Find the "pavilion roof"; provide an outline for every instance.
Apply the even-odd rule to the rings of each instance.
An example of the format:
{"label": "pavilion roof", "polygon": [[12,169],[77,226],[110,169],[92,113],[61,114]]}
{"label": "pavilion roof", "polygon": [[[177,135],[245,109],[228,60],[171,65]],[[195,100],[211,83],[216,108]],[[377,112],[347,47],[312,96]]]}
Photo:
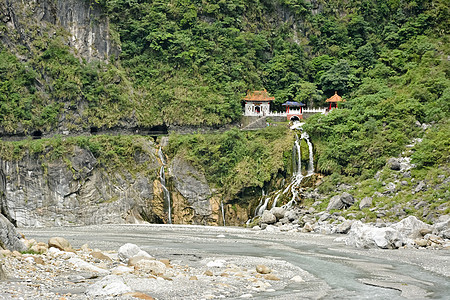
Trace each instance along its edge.
{"label": "pavilion roof", "polygon": [[246,97],[243,98],[243,100],[250,101],[271,101],[276,99],[274,97],[270,97],[268,92],[265,89],[261,91],[248,91]]}
{"label": "pavilion roof", "polygon": [[345,99],[341,99],[343,98],[337,94],[337,91],[335,91],[335,94],[331,97],[326,100],[326,102],[338,102],[345,101]]}

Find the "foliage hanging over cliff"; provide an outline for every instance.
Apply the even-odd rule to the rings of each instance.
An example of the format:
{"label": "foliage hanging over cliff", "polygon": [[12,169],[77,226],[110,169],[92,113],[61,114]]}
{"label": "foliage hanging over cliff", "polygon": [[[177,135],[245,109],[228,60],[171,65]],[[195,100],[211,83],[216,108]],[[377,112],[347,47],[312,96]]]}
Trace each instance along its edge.
{"label": "foliage hanging over cliff", "polygon": [[243,132],[235,129],[219,134],[172,135],[167,152],[169,156],[181,155],[206,174],[211,184],[215,185],[226,197],[231,199],[248,187],[257,187],[262,188],[264,184],[277,176],[279,172],[289,173],[291,158],[290,153],[294,139],[294,135],[288,132],[288,129],[282,126],[270,127],[263,130]]}
{"label": "foliage hanging over cliff", "polygon": [[[67,46],[70,34],[56,25],[22,21],[20,32],[8,25],[12,17],[5,15],[0,24],[0,124],[3,133],[28,133],[37,129],[48,132],[62,127],[72,132],[90,127],[151,126],[160,124],[203,125],[225,124],[237,120],[241,111],[241,98],[247,89],[266,87],[276,98],[275,109],[285,100],[298,100],[313,106],[321,106],[326,98],[336,91],[348,100],[341,110],[333,112],[326,117],[316,115],[308,121],[307,129],[318,146],[318,169],[325,173],[337,172],[349,175],[369,174],[384,164],[387,157],[397,154],[409,140],[422,134],[415,123],[436,122],[449,117],[449,34],[450,23],[448,2],[444,0],[336,1],[277,0],[273,1],[162,0],[158,1],[94,0],[84,2],[88,9],[100,11],[110,20],[110,35],[121,47],[121,55],[102,62],[86,60]],[[6,7],[6,1],[0,1],[0,7]],[[427,165],[427,159],[416,157]]]}

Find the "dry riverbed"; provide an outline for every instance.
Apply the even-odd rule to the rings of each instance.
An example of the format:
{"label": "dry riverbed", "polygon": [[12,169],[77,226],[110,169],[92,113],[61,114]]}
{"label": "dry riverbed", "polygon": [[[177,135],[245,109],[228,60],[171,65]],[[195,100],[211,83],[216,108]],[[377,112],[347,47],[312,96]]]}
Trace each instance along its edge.
{"label": "dry riverbed", "polygon": [[[239,228],[227,228],[192,226],[118,225],[102,225],[81,227],[22,229],[35,251],[43,254],[25,254],[4,252],[3,264],[9,279],[0,282],[0,299],[200,299],[240,299],[245,298],[268,299],[290,299],[347,298],[394,299],[443,298],[450,293],[449,280],[449,250],[434,251],[411,249],[386,250],[376,249],[355,249],[335,240],[336,236],[300,233],[281,233],[273,234]],[[65,244],[63,240],[47,249],[49,237],[62,236],[72,245]]]}

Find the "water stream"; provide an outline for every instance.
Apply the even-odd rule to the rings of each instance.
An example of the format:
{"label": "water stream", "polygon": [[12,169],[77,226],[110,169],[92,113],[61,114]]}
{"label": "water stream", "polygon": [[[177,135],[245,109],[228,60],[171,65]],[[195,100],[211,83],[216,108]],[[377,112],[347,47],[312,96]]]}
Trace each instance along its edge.
{"label": "water stream", "polygon": [[[271,208],[276,207],[278,202],[279,197],[283,194],[286,194],[290,192],[292,196],[290,201],[281,207],[288,209],[293,206],[298,198],[298,190],[304,178],[314,175],[314,166],[313,147],[308,134],[305,132],[303,132],[300,137],[295,133],[296,139],[293,146],[292,155],[293,175],[290,182],[287,187],[276,192]],[[308,148],[309,155],[309,159],[306,172],[306,176],[302,174],[301,147],[300,148],[301,140],[305,140],[307,144]],[[261,200],[254,213],[254,217],[261,216],[266,209],[271,197],[264,198],[265,194],[263,189]],[[301,129],[301,127],[297,127],[294,129]]]}
{"label": "water stream", "polygon": [[[256,257],[266,258],[276,260],[279,266],[274,269],[280,272],[289,264],[300,267],[315,278],[299,284],[291,282],[282,289],[270,292],[256,294],[257,299],[405,299],[447,299],[450,292],[449,277],[444,275],[450,257],[447,251],[433,251],[410,249],[387,250],[375,249],[356,249],[335,241],[335,236],[325,236],[313,234],[267,233],[240,228],[171,225],[99,225],[93,226],[54,228],[23,228],[22,232],[28,237],[38,240],[46,240],[51,237],[62,235],[69,240],[74,247],[79,247],[85,243],[106,250],[118,249],[122,245],[127,242],[136,244],[156,257],[167,258],[181,265],[200,266],[204,258],[222,258],[228,262],[239,261],[243,262]],[[400,290],[363,283],[374,281],[388,284],[396,283],[405,288],[419,288],[426,293],[402,297]]]}
{"label": "water stream", "polygon": [[172,224],[171,207],[171,202],[170,193],[167,188],[166,185],[165,173],[165,169],[164,167],[166,164],[163,153],[161,147],[160,147],[158,151],[158,155],[161,161],[162,165],[160,169],[159,178],[160,176],[160,182],[163,190],[163,194],[165,206],[167,206],[168,220],[167,219],[168,224]]}

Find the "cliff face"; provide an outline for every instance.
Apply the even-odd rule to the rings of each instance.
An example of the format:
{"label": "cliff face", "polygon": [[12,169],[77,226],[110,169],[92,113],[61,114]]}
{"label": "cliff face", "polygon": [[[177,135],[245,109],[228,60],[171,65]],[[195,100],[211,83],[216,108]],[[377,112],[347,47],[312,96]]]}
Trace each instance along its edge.
{"label": "cliff face", "polygon": [[[106,60],[111,56],[116,57],[120,52],[120,47],[111,39],[109,20],[102,12],[99,6],[89,1],[70,0],[66,1],[59,0],[55,1],[50,0],[22,1],[0,0],[0,20],[6,25],[6,29],[0,35],[0,40],[11,48],[15,48],[20,44],[31,50],[32,46],[30,42],[41,35],[45,35],[56,38],[64,38],[66,44],[73,49],[75,54],[89,61],[96,60]],[[65,30],[67,34],[61,34],[61,30]]]}
{"label": "cliff face", "polygon": [[[18,161],[1,161],[2,175],[6,180],[6,186],[4,192],[6,200],[6,206],[10,216],[17,221],[17,226],[49,226],[110,223],[134,222],[136,216],[139,220],[141,213],[150,219],[154,217],[153,208],[158,206],[158,203],[154,204],[153,181],[139,173],[134,177],[126,171],[122,173],[110,173],[111,170],[105,169],[100,166],[90,151],[76,147],[72,156],[52,161],[45,160],[36,155],[29,155]],[[156,167],[157,163],[154,157],[148,157]]]}
{"label": "cliff face", "polygon": [[[128,167],[116,168],[104,164],[101,157],[96,158],[90,150],[76,146],[66,154],[56,159],[52,158],[52,149],[48,147],[43,151],[33,154],[29,152],[20,159],[0,159],[0,203],[1,213],[20,227],[29,226],[46,226],[79,225],[118,223],[138,223],[144,221],[155,223],[168,223],[168,207],[164,200],[163,188],[159,178],[159,173],[162,163],[157,157],[153,142],[145,141],[142,152],[136,152],[132,162]],[[203,174],[192,166],[181,156],[170,162],[167,187],[170,191],[173,223],[182,224],[223,225],[219,196],[213,194]],[[240,221],[231,222],[234,216],[230,215],[226,225],[238,225]],[[240,209],[243,216],[241,222],[246,220],[246,209]]]}

